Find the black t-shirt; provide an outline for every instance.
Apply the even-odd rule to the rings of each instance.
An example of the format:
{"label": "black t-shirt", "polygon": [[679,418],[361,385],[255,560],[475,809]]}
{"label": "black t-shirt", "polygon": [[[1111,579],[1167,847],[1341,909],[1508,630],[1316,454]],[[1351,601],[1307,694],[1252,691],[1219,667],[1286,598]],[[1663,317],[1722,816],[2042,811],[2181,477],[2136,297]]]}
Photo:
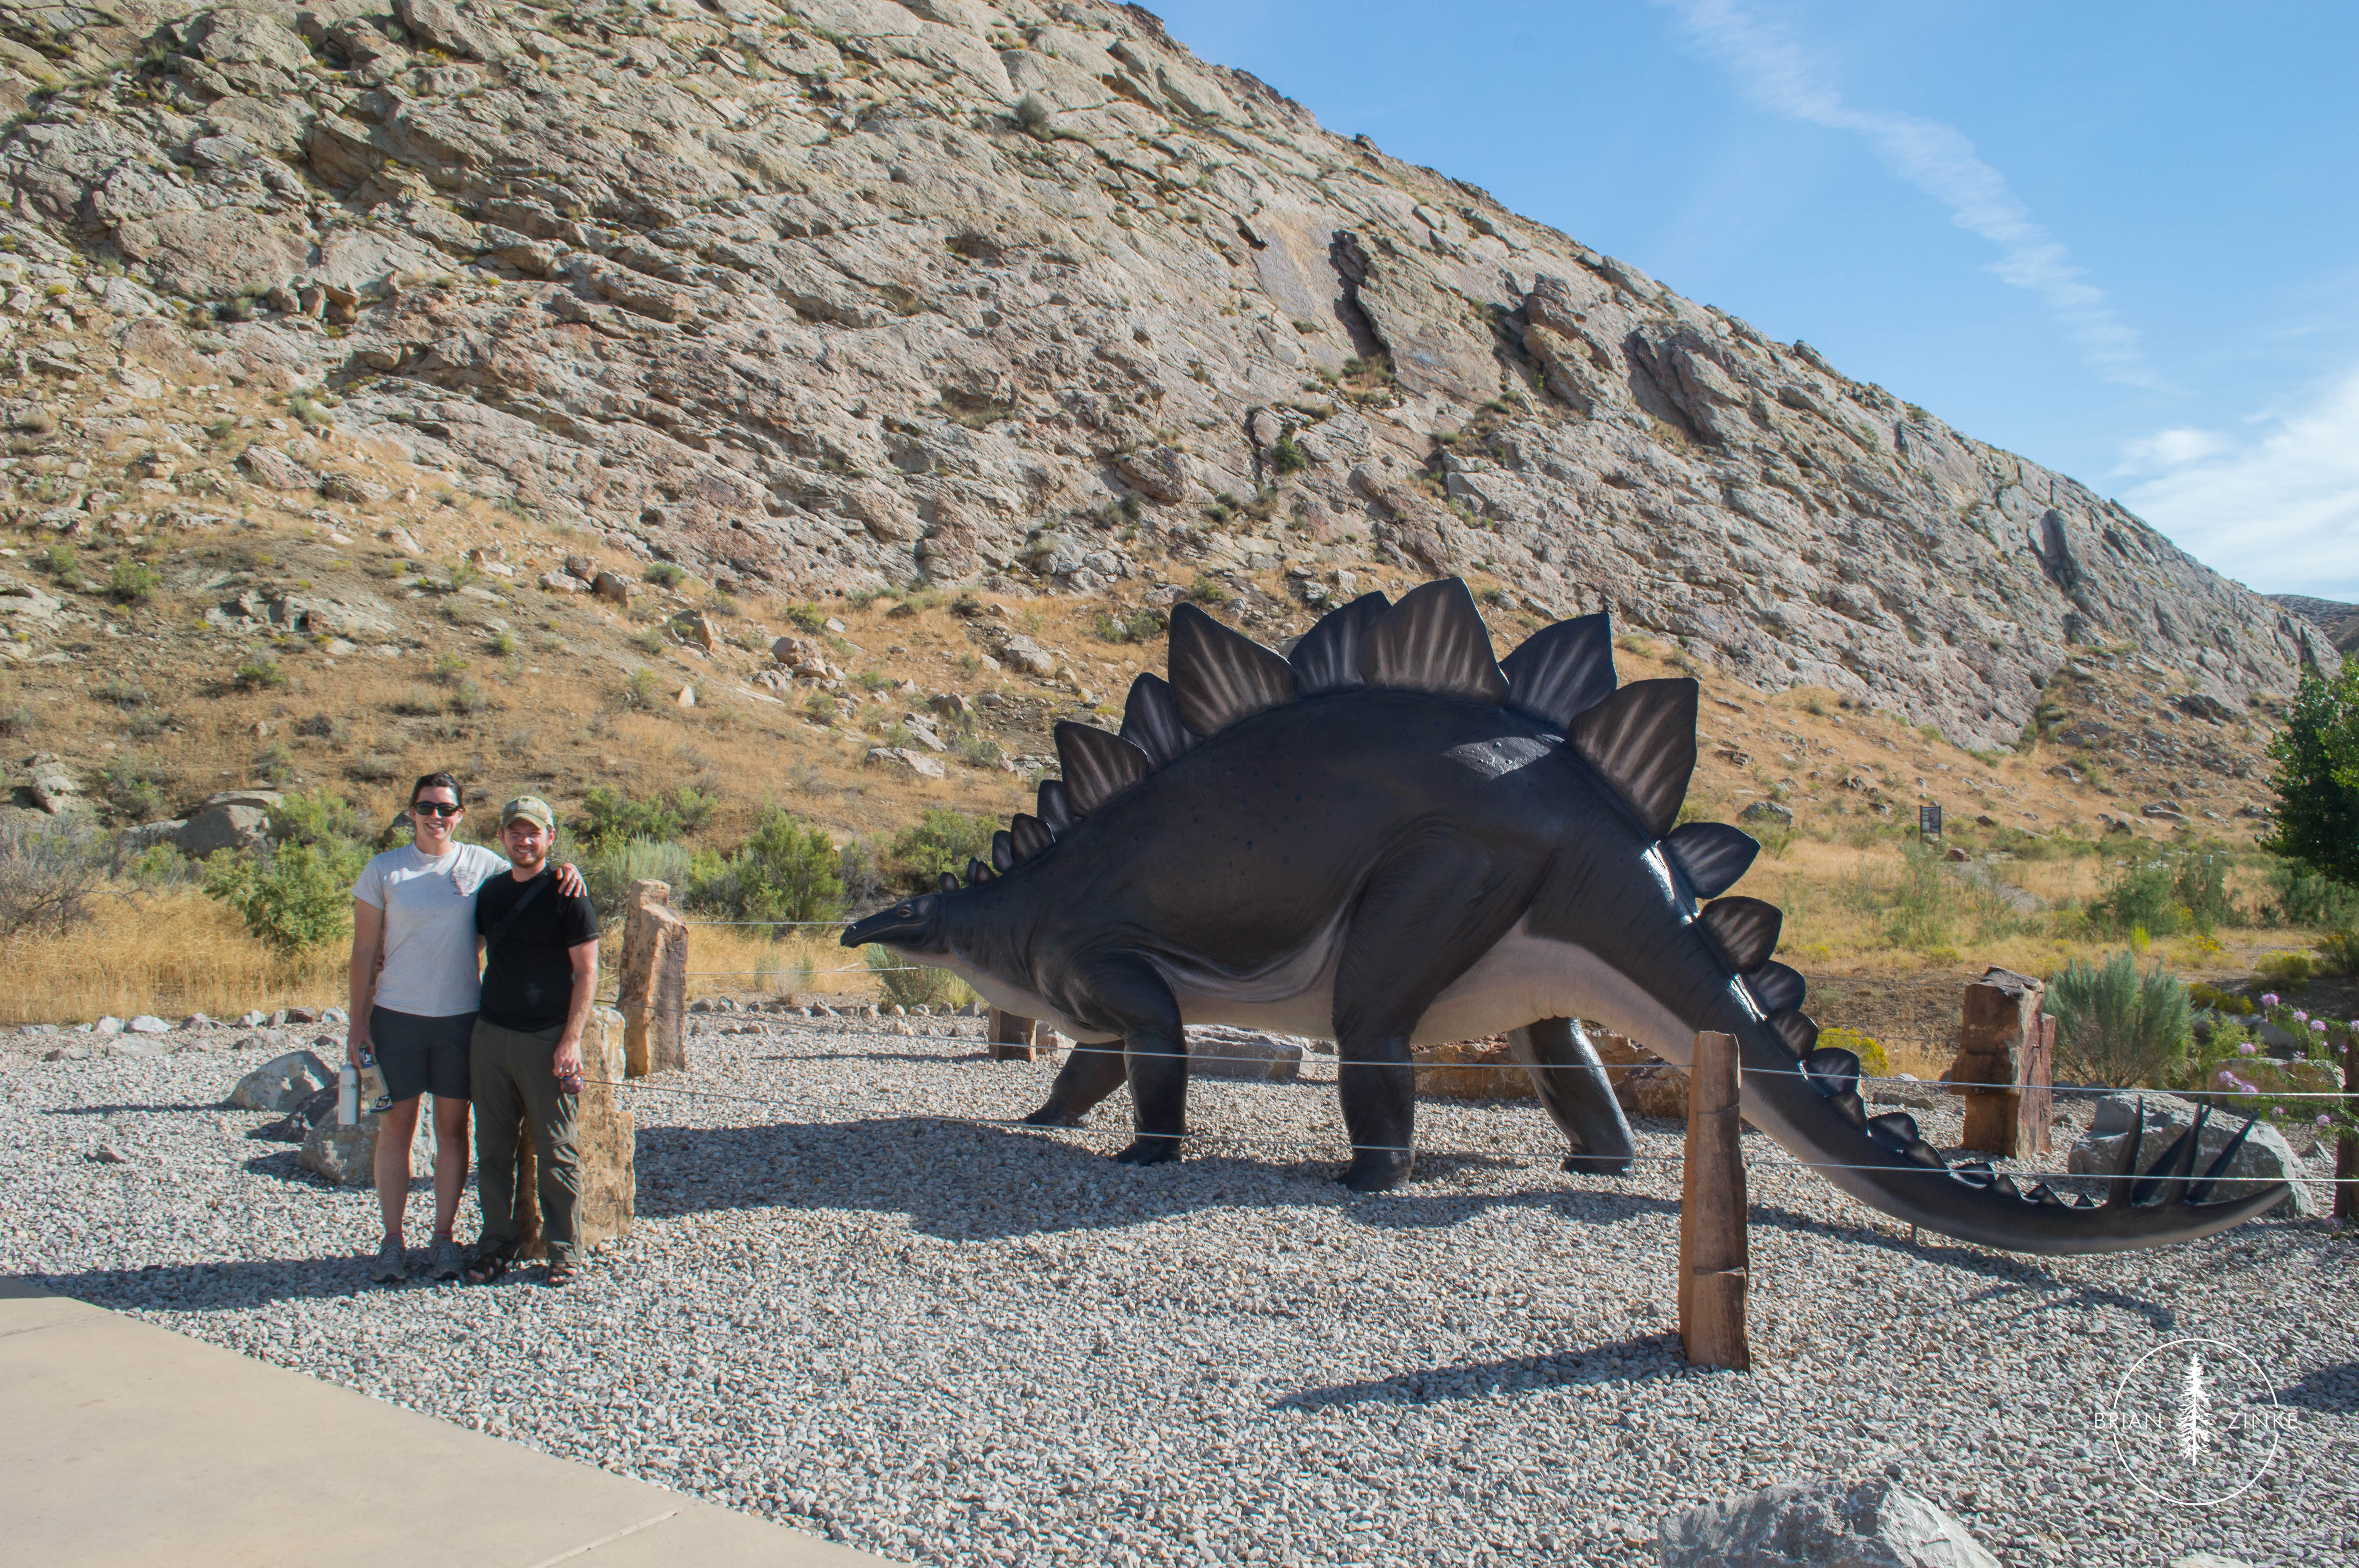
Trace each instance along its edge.
{"label": "black t-shirt", "polygon": [[482,987],[480,1016],[495,1025],[519,1031],[537,1031],[563,1023],[568,1013],[573,979],[570,947],[598,938],[596,914],[587,895],[566,898],[554,884],[554,871],[545,869],[537,878],[520,882],[511,874],[497,874],[484,883],[475,903],[476,932],[488,936],[535,886],[541,889],[488,952]]}

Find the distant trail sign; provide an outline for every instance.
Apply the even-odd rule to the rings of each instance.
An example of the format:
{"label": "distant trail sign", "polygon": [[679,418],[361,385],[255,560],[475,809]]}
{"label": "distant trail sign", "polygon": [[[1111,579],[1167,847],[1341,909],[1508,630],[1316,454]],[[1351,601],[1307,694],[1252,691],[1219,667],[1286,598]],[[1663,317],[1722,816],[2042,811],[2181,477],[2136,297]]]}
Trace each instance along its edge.
{"label": "distant trail sign", "polygon": [[1919,811],[1920,838],[1940,838],[1942,835],[1942,808],[1937,804],[1920,805]]}

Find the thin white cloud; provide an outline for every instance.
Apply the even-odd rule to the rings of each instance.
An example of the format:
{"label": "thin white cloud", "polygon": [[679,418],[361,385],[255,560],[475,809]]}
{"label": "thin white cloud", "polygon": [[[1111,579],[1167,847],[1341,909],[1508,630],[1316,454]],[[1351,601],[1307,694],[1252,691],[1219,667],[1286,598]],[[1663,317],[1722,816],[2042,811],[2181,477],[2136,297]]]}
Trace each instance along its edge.
{"label": "thin white cloud", "polygon": [[2228,443],[2215,433],[2193,427],[2174,427],[2124,443],[2121,460],[2113,471],[2117,476],[2151,475],[2180,468],[2224,450]]}
{"label": "thin white cloud", "polygon": [[1811,124],[1864,136],[1893,173],[1949,207],[1955,223],[1993,243],[2001,254],[1992,268],[2004,281],[2034,293],[2066,328],[2086,360],[2108,380],[2151,388],[2161,384],[2140,355],[2137,331],[2120,319],[2099,289],[2014,194],[2000,173],[1978,157],[1970,139],[1953,126],[1905,114],[1852,106],[1828,80],[1824,68],[1777,26],[1759,20],[1734,0],[1653,0],[1676,13],[1688,38],[1735,74],[1748,96],[1767,109]]}
{"label": "thin white cloud", "polygon": [[2359,602],[2359,369],[2329,384],[2291,412],[2279,412],[2255,422],[2256,433],[2243,439],[2189,429],[2168,430],[2126,445],[2123,470],[2152,474],[2120,498],[2192,554],[2263,592],[2289,592]]}

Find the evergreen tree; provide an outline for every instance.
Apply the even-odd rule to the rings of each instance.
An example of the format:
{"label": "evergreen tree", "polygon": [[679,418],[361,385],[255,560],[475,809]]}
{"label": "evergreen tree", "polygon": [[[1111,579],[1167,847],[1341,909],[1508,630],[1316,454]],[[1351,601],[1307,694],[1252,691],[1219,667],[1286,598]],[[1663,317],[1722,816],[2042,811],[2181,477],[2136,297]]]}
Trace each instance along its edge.
{"label": "evergreen tree", "polygon": [[2277,828],[2263,847],[2346,884],[2359,887],[2359,657],[2345,661],[2339,675],[2330,680],[2312,672],[2305,674],[2288,711],[2287,728],[2270,746],[2270,754],[2277,764],[2270,784],[2277,796]]}

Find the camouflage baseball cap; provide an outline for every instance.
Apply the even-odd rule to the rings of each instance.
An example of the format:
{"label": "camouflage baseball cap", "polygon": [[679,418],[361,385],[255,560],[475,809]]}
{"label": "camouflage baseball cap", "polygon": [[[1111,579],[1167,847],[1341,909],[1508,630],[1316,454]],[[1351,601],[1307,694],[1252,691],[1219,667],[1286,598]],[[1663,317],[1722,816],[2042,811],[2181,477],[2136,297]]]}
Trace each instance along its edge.
{"label": "camouflage baseball cap", "polygon": [[527,795],[511,799],[503,806],[500,820],[503,829],[512,821],[522,819],[535,823],[552,833],[557,829],[553,810],[546,801],[538,796]]}

